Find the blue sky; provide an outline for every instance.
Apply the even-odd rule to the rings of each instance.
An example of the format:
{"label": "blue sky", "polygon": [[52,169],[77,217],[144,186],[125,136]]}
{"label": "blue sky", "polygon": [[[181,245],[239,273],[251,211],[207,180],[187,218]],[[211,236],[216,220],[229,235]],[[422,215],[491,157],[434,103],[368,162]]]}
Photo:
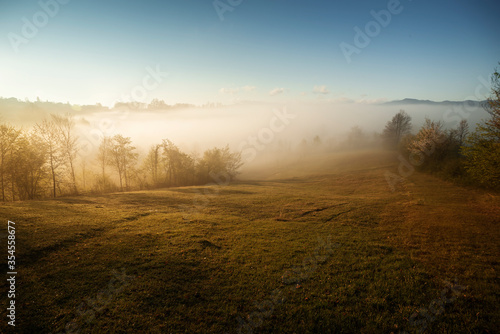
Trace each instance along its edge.
{"label": "blue sky", "polygon": [[[35,99],[84,104],[102,103],[110,106],[116,101],[132,99],[131,95],[146,102],[158,97],[169,103],[203,104],[209,102],[233,103],[240,101],[288,102],[335,101],[373,101],[412,98],[437,100],[461,100],[474,97],[479,77],[488,78],[500,60],[500,3],[495,0],[460,0],[438,1],[411,0],[372,1],[220,0],[217,4],[231,8],[220,16],[212,1],[190,0],[150,1],[81,1],[76,0],[0,1],[0,96]],[[389,7],[397,9],[385,26],[377,22],[370,12],[389,11]],[[367,46],[355,42],[355,26],[366,34],[366,26],[372,28]],[[341,47],[344,42],[358,49],[346,59]],[[157,84],[147,75],[157,69],[163,74]],[[33,24],[38,31],[27,34],[26,22]]]}

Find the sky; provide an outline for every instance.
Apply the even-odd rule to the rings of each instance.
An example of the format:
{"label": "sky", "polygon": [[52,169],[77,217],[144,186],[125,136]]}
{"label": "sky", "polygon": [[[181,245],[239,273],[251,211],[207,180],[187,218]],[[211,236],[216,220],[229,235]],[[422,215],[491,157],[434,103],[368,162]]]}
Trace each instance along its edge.
{"label": "sky", "polygon": [[101,103],[110,106],[119,101],[148,102],[157,97],[169,104],[184,103],[199,105],[207,103],[231,104],[252,101],[276,103],[314,102],[347,102],[370,103],[408,98],[427,99],[437,101],[449,100],[484,99],[488,94],[476,89],[482,80],[488,80],[500,60],[500,2],[496,0],[452,0],[434,1],[414,0],[366,1],[228,0],[110,1],[79,0],[0,1],[0,96],[85,104]]}

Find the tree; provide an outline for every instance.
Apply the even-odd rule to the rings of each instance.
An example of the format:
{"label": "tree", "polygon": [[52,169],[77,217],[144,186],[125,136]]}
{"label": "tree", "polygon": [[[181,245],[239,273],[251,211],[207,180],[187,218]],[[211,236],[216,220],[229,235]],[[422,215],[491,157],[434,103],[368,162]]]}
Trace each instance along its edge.
{"label": "tree", "polygon": [[469,128],[468,121],[464,119],[459,123],[458,127],[451,132],[453,136],[455,141],[461,146],[463,145],[469,133]]}
{"label": "tree", "polygon": [[447,153],[448,147],[448,137],[446,131],[443,130],[443,124],[440,120],[436,122],[426,118],[424,124],[415,137],[408,143],[408,151],[411,152],[410,159],[419,159],[414,163],[417,165],[421,165],[425,161],[431,162],[432,161],[441,161]]}
{"label": "tree", "polygon": [[404,136],[410,133],[412,125],[411,124],[411,118],[404,110],[400,110],[386,125],[382,135],[385,142],[391,147],[397,147],[401,140]]}
{"label": "tree", "polygon": [[55,115],[51,115],[51,116],[57,130],[58,137],[60,144],[61,149],[65,158],[66,162],[69,166],[72,183],[73,192],[76,194],[78,193],[76,182],[76,177],[75,172],[74,163],[78,150],[78,136],[74,136],[74,128],[75,124],[73,119],[70,115],[64,116]]}
{"label": "tree", "polygon": [[191,156],[183,152],[179,152],[177,156],[177,167],[178,171],[177,176],[177,185],[191,185],[195,183],[195,176],[196,172],[195,159]]}
{"label": "tree", "polygon": [[54,122],[43,120],[42,122],[35,125],[35,131],[33,136],[37,136],[44,145],[45,146],[48,158],[48,162],[52,181],[52,195],[55,199],[56,195],[56,192],[58,173],[57,171],[63,162],[63,157],[61,153],[60,147],[60,143],[58,135],[56,126]]}
{"label": "tree", "polygon": [[125,189],[128,189],[129,185],[129,181],[128,174],[133,165],[137,159],[138,154],[134,152],[135,147],[131,145],[131,141],[130,137],[124,137],[121,135],[115,135],[111,140],[109,151],[110,159],[109,164],[115,168],[118,174],[120,183],[120,190],[123,191],[124,190],[123,183],[124,180],[125,184]]}
{"label": "tree", "polygon": [[465,158],[465,168],[471,177],[484,185],[494,188],[500,188],[500,73],[496,69],[492,76],[492,94],[488,99],[485,108],[491,117],[487,120],[477,125],[476,131],[468,136],[463,146],[461,151]]}
{"label": "tree", "polygon": [[87,190],[87,161],[84,159],[82,159],[81,162],[82,187],[84,192]]}
{"label": "tree", "polygon": [[27,134],[23,134],[16,143],[9,166],[12,173],[13,186],[13,195],[16,191],[20,200],[33,199],[41,197],[43,190],[41,186],[42,180],[46,177],[47,173],[45,166],[47,159],[46,145],[34,132]]}
{"label": "tree", "polygon": [[157,144],[156,145],[152,145],[143,163],[145,171],[150,175],[153,186],[157,186],[159,183],[159,177],[161,157],[161,150],[162,146]]}
{"label": "tree", "polygon": [[12,158],[12,155],[9,156],[15,146],[16,142],[21,134],[21,131],[10,125],[6,124],[2,124],[0,127],[0,183],[2,195],[2,201],[6,201],[6,195],[7,179],[6,181],[7,172],[6,168],[9,162],[9,158]]}
{"label": "tree", "polygon": [[111,144],[112,139],[110,137],[104,136],[101,141],[98,151],[96,159],[100,170],[101,170],[101,176],[100,181],[98,177],[98,186],[102,191],[106,191],[110,187],[110,183],[106,174],[106,166],[111,164],[110,156]]}
{"label": "tree", "polygon": [[163,158],[162,160],[166,177],[165,182],[170,186],[188,185],[194,183],[195,167],[194,159],[190,156],[182,151],[174,144],[170,140],[166,139],[162,143],[162,154]]}
{"label": "tree", "polygon": [[178,147],[169,140],[165,138],[162,143],[162,154],[163,158],[162,160],[165,172],[165,178],[166,176],[165,182],[170,186],[174,184],[174,180],[176,179],[177,167],[176,161],[179,151]]}
{"label": "tree", "polygon": [[233,178],[238,174],[238,170],[243,164],[241,161],[241,153],[231,153],[228,146],[221,148],[215,148],[205,151],[201,160],[198,165],[199,180],[202,182],[208,182],[211,180],[217,180],[223,177],[228,181]]}
{"label": "tree", "polygon": [[169,108],[169,106],[162,100],[157,99],[153,99],[148,106],[148,109],[153,110],[164,110]]}
{"label": "tree", "polygon": [[456,129],[451,129],[449,132],[450,153],[456,157],[460,155],[460,149],[464,144],[469,133],[468,120],[462,119]]}

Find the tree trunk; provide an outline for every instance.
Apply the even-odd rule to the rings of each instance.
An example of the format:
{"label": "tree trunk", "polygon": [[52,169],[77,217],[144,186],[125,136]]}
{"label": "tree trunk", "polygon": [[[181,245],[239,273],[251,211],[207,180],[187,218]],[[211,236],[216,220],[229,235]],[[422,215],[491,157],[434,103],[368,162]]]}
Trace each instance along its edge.
{"label": "tree trunk", "polygon": [[52,169],[52,173],[53,189],[53,198],[56,198],[56,185],[55,172],[53,168]]}
{"label": "tree trunk", "polygon": [[50,158],[51,170],[52,174],[53,188],[53,198],[56,198],[56,185],[55,170],[54,166],[52,153],[51,152]]}
{"label": "tree trunk", "polygon": [[119,170],[119,175],[120,187],[120,191],[123,192],[122,176],[122,172],[120,171]]}
{"label": "tree trunk", "polygon": [[76,178],[74,170],[73,161],[74,160],[70,157],[69,156],[69,160],[70,166],[72,179],[73,185],[73,190],[74,194],[78,194],[78,192],[76,184]]}

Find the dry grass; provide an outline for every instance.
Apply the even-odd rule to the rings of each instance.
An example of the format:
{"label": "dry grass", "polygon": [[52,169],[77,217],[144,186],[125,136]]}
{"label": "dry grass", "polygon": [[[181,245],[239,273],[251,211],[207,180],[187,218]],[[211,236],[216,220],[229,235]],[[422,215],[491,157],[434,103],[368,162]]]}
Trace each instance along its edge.
{"label": "dry grass", "polygon": [[[446,305],[443,312],[433,318],[418,314],[419,321],[425,321],[427,332],[494,332],[500,327],[498,306],[499,194],[458,187],[427,175],[415,174],[394,194],[389,189],[383,176],[387,168],[395,168],[389,153],[360,152],[349,154],[321,156],[287,170],[287,177],[255,181],[242,181],[226,187],[190,187],[18,203],[1,204],[0,209],[4,218],[16,221],[18,228],[18,333],[59,333],[70,322],[86,333],[116,332],[223,333],[249,332],[260,333],[396,333],[400,330],[416,332],[421,328],[408,321],[415,312],[437,299],[447,282],[456,278],[459,284],[467,287],[454,302]],[[103,290],[122,267],[127,276],[126,283],[104,292],[110,299],[102,303]],[[6,298],[1,298],[0,308],[6,307]],[[9,330],[3,321],[1,332]]]}

